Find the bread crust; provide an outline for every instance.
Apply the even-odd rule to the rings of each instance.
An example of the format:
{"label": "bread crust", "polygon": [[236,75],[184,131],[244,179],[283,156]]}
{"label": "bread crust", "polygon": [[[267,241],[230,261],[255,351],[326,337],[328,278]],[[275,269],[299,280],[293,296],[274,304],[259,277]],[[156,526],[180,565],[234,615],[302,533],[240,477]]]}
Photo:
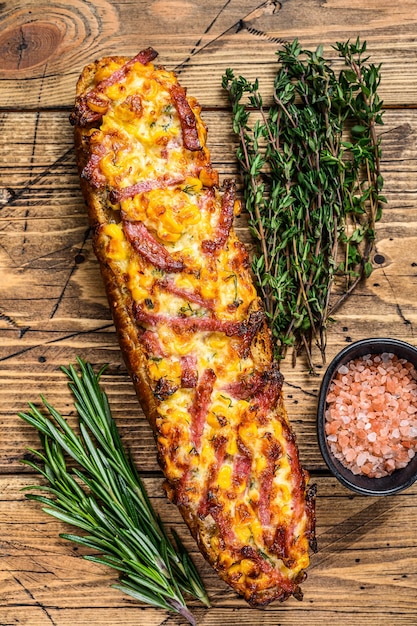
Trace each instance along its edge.
{"label": "bread crust", "polygon": [[[107,57],[85,67],[77,83],[75,107],[70,119],[74,126],[74,138],[81,185],[93,234],[93,247],[98,260],[122,354],[142,408],[153,430],[158,446],[159,462],[166,476],[164,486],[168,496],[178,507],[202,553],[218,574],[253,606],[263,606],[276,599],[302,598],[300,587],[308,561],[308,545],[314,545],[314,488],[308,487],[308,476],[299,463],[297,449],[284,406],[281,375],[273,357],[271,336],[260,299],[255,295],[237,298],[226,306],[223,319],[217,319],[218,296],[215,303],[203,293],[211,283],[208,279],[191,295],[192,315],[171,318],[159,303],[169,300],[161,293],[169,289],[173,301],[184,296],[179,280],[192,281],[198,270],[178,270],[186,257],[183,249],[177,252],[176,233],[161,231],[159,223],[136,219],[135,197],[140,197],[150,216],[153,196],[162,193],[169,204],[173,196],[186,204],[187,187],[177,182],[178,175],[142,180],[140,171],[134,179],[126,174],[129,185],[117,186],[104,165],[110,149],[112,157],[111,167],[116,161],[116,148],[125,138],[124,127],[105,131],[116,109],[128,102],[128,114],[143,123],[146,106],[143,90],[158,89],[174,103],[169,115],[182,132],[182,138],[174,125],[169,139],[158,140],[167,147],[160,152],[170,165],[169,145],[174,145],[171,158],[189,159],[197,175],[188,179],[203,187],[194,196],[189,212],[198,207],[206,217],[208,231],[220,214],[210,239],[202,241],[198,254],[207,261],[209,276],[220,267],[224,257],[234,282],[236,293],[254,294],[247,254],[235,235],[231,221],[237,209],[233,183],[229,180],[220,194],[205,143],[205,128],[199,118],[199,106],[181,90],[174,75],[152,65],[148,48],[135,63],[125,57]],[[199,367],[201,354],[192,353],[195,372],[189,367],[190,355],[166,357],[168,343],[150,356],[150,349],[145,342],[145,332],[158,342],[166,331],[165,324],[174,340],[190,341],[197,336],[201,350],[204,342],[221,343],[227,337],[228,354],[238,355],[239,367],[251,365],[250,376],[237,375],[232,379],[221,364],[215,370]],[[206,434],[208,418],[216,414],[212,404],[221,371],[225,377],[225,385],[230,402],[244,408],[240,423],[227,406],[216,431]],[[201,484],[191,478],[193,472],[174,450],[174,436],[180,448],[191,442],[199,451],[199,464],[203,467],[206,457],[211,459]],[[148,297],[143,299],[134,296],[131,266],[136,263],[139,274],[150,277],[154,257],[161,262],[152,271],[161,277],[149,287]],[[173,367],[185,362],[180,385],[167,387],[169,375],[156,380],[151,374],[153,364],[166,360]],[[180,406],[183,398],[188,398],[183,414],[189,414],[190,434],[185,435],[175,420],[168,421],[166,413],[175,414],[176,405],[168,402],[178,394]],[[275,473],[292,472],[282,483],[290,492],[292,510],[285,519],[289,504],[281,498]],[[257,485],[257,505],[250,509],[249,476]],[[255,515],[248,540],[239,539],[250,515]],[[256,421],[256,438],[244,440],[238,428],[244,427],[249,432]],[[139,238],[144,223],[146,229],[158,232],[147,243]],[[256,474],[257,451],[261,451],[263,466]],[[127,250],[128,261],[114,253],[114,248]],[[230,484],[223,492],[220,486],[223,473]],[[146,301],[157,304],[157,314],[145,307]],[[230,291],[232,279],[226,276],[222,284]],[[226,501],[234,499],[233,511],[226,510]],[[179,221],[181,229],[189,215],[185,212]],[[135,195],[126,199],[126,190],[135,189]],[[171,236],[171,242],[163,248],[164,236]],[[234,423],[233,430],[226,431],[225,422]],[[289,465],[282,466],[284,455],[290,458]],[[204,453],[211,440],[215,449]],[[110,233],[117,230],[114,241]]]}

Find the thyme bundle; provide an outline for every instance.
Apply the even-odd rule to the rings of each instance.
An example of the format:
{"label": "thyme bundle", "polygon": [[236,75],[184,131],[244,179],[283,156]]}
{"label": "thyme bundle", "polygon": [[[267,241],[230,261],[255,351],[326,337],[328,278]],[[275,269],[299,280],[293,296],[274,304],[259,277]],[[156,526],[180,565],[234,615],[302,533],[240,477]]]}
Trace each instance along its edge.
{"label": "thyme bundle", "polygon": [[[50,496],[27,494],[27,498],[37,501],[44,505],[44,511],[64,522],[82,530],[84,535],[63,533],[61,537],[97,551],[97,555],[84,555],[85,559],[108,566],[120,572],[120,582],[112,586],[142,602],[180,614],[191,624],[195,626],[196,622],[183,597],[184,592],[210,606],[204,586],[194,565],[178,536],[173,532],[176,546],[170,541],[159,517],[153,509],[141,479],[124,449],[105,394],[98,385],[103,368],[96,376],[90,364],[78,359],[81,375],[72,366],[62,369],[69,379],[69,386],[75,398],[75,406],[79,416],[80,436],[75,433],[60,414],[42,397],[43,403],[50,416],[46,416],[31,402],[29,413],[19,413],[20,417],[39,430],[43,451],[29,450],[40,461],[39,465],[29,460],[21,461],[43,476],[48,485],[32,485],[25,489],[45,491]],[[67,466],[66,455],[78,464],[72,471]]]}
{"label": "thyme bundle", "polygon": [[345,63],[338,76],[323,56],[322,45],[315,51],[303,50],[297,40],[285,44],[277,53],[279,67],[274,82],[272,106],[265,106],[258,81],[251,82],[241,76],[236,78],[232,69],[227,69],[221,82],[232,103],[233,129],[239,139],[237,156],[244,183],[244,200],[249,216],[249,225],[257,243],[252,266],[260,293],[263,298],[275,345],[275,358],[284,358],[289,346],[293,346],[293,360],[302,350],[306,354],[310,370],[314,372],[313,347],[317,345],[324,363],[326,346],[326,329],[331,316],[364,277],[369,276],[372,270],[370,258],[375,238],[375,224],[381,217],[384,198],[381,194],[383,179],[380,172],[381,149],[375,126],[382,123],[382,103],[376,91],[380,83],[380,67],[369,63],[366,56],[366,41],[362,44],[358,38],[355,43],[336,43],[333,47]]}

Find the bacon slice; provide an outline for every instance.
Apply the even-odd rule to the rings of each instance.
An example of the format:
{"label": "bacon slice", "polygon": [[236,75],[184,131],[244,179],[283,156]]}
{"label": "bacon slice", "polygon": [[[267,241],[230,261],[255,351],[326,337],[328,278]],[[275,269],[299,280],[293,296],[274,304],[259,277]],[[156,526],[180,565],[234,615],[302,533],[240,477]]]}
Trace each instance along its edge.
{"label": "bacon slice", "polygon": [[83,127],[101,120],[102,116],[107,112],[109,106],[109,102],[103,94],[106,88],[124,80],[129,69],[137,62],[145,65],[155,59],[158,54],[155,50],[150,47],[141,51],[134,57],[125,63],[122,67],[115,71],[107,78],[102,80],[92,89],[83,96],[77,100],[75,107],[69,118],[71,124]]}
{"label": "bacon slice", "polygon": [[199,293],[190,291],[177,287],[172,280],[166,280],[162,281],[156,281],[155,286],[160,288],[171,293],[180,297],[189,302],[192,302],[199,305],[203,308],[210,310],[214,310],[214,301],[203,298]]}
{"label": "bacon slice", "polygon": [[240,336],[244,335],[247,329],[247,322],[222,321],[212,317],[198,317],[192,316],[177,317],[161,314],[155,314],[145,311],[141,304],[135,302],[134,309],[134,315],[137,322],[145,324],[151,327],[156,327],[160,324],[164,324],[170,327],[179,334],[187,332],[194,333],[199,331],[216,332],[221,332],[229,336]]}
{"label": "bacon slice", "polygon": [[242,340],[242,343],[239,349],[239,354],[244,358],[248,358],[249,354],[252,343],[255,337],[261,328],[264,324],[265,320],[265,314],[263,310],[258,310],[252,312],[249,317],[249,322],[245,333]]}
{"label": "bacon slice", "polygon": [[264,372],[256,372],[253,374],[249,375],[242,379],[229,384],[225,386],[224,391],[230,394],[235,399],[241,399],[246,400],[253,397],[256,394],[266,385],[266,377]]}
{"label": "bacon slice", "polygon": [[196,118],[188,102],[185,89],[176,83],[175,85],[171,85],[170,92],[180,120],[184,146],[191,151],[197,151],[202,149],[202,147],[198,135]]}
{"label": "bacon slice", "polygon": [[107,88],[117,83],[122,82],[125,78],[127,73],[133,65],[137,62],[141,63],[142,65],[146,65],[154,60],[159,54],[152,47],[148,47],[129,60],[121,67],[115,71],[108,77],[99,82],[94,89],[93,91],[102,92]]}
{"label": "bacon slice", "polygon": [[221,435],[213,437],[213,446],[215,450],[215,459],[208,471],[206,480],[198,507],[198,516],[202,519],[209,514],[214,503],[216,487],[216,480],[220,469],[225,459],[226,453],[227,438]]}
{"label": "bacon slice", "polygon": [[263,526],[268,526],[270,523],[271,514],[270,507],[270,501],[272,486],[275,470],[275,466],[282,453],[281,447],[279,445],[276,440],[271,440],[267,433],[265,437],[265,442],[264,446],[266,449],[264,453],[267,460],[267,464],[265,469],[262,473],[260,479],[260,485],[259,514],[260,520]]}
{"label": "bacon slice", "polygon": [[144,347],[148,355],[161,358],[167,355],[165,353],[157,334],[154,331],[146,330],[141,334],[140,339],[141,343]]}
{"label": "bacon slice", "polygon": [[236,187],[234,181],[230,179],[224,180],[224,193],[222,197],[221,211],[219,217],[219,221],[217,227],[217,231],[214,240],[206,240],[202,242],[202,248],[205,253],[211,254],[220,249],[224,246],[229,236],[230,230],[232,226],[234,217],[234,207],[236,199]]}
{"label": "bacon slice", "polygon": [[198,450],[200,446],[201,439],[206,419],[211,396],[216,378],[216,373],[211,369],[209,368],[204,371],[196,388],[192,405],[189,410],[191,421],[191,437],[195,447]]}
{"label": "bacon slice", "polygon": [[103,188],[106,184],[106,179],[100,169],[100,162],[106,153],[106,147],[102,144],[95,144],[91,151],[91,155],[87,163],[81,173],[81,178],[88,180],[92,187],[96,189]]}
{"label": "bacon slice", "polygon": [[283,381],[283,377],[279,369],[279,365],[277,362],[273,362],[270,368],[264,372],[264,384],[260,386],[253,396],[252,403],[252,408],[257,411],[257,415],[258,421],[262,421],[263,417],[276,406],[281,396]]}
{"label": "bacon slice", "polygon": [[248,483],[249,478],[251,470],[252,458],[248,456],[237,455],[234,460],[233,473],[233,482],[240,485],[244,483]]}
{"label": "bacon slice", "polygon": [[197,358],[193,355],[187,355],[182,357],[181,358],[181,365],[182,369],[181,380],[181,388],[192,388],[196,387],[198,378],[197,371]]}
{"label": "bacon slice", "polygon": [[160,270],[170,272],[179,272],[184,269],[184,265],[182,261],[173,258],[162,244],[158,243],[142,222],[138,221],[130,221],[123,219],[123,227],[126,237],[133,247],[141,256]]}
{"label": "bacon slice", "polygon": [[[255,372],[225,386],[223,390],[230,394],[233,398],[247,400],[255,397],[255,401],[261,399],[267,409],[268,404],[272,404],[275,396],[272,394],[279,394],[282,386],[282,377],[278,368],[275,364],[262,372]],[[272,395],[269,400],[267,395]],[[264,394],[267,397],[263,398]]]}
{"label": "bacon slice", "polygon": [[112,189],[109,194],[109,199],[112,204],[116,204],[124,200],[132,198],[137,195],[144,192],[150,191],[154,189],[159,189],[177,185],[184,181],[184,175],[179,175],[171,177],[165,175],[152,179],[144,180],[127,187]]}
{"label": "bacon slice", "polygon": [[[229,337],[236,337],[243,338],[243,342],[247,342],[247,337],[252,335],[252,316],[256,316],[256,312],[252,313],[248,320],[237,322],[220,320],[214,317],[180,316],[176,317],[163,314],[153,313],[145,310],[142,304],[135,303],[133,309],[134,315],[137,322],[147,325],[151,327],[156,327],[160,324],[164,324],[170,327],[179,334],[187,332],[193,333],[200,332],[220,332]],[[269,369],[265,374],[266,378],[265,387],[271,388],[271,376],[276,377],[282,377],[279,372],[275,372],[276,367],[273,365],[273,375]],[[262,402],[267,410],[273,400],[266,397]],[[237,393],[238,387],[232,387],[232,391]],[[279,394],[281,388],[275,392]]]}

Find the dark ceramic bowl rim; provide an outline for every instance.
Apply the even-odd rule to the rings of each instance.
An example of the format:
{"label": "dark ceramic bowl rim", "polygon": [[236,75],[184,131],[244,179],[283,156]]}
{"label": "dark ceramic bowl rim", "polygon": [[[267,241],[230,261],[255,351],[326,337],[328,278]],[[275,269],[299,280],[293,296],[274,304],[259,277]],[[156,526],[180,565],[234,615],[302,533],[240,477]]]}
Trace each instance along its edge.
{"label": "dark ceramic bowl rim", "polygon": [[410,487],[417,479],[417,454],[410,461],[406,467],[395,471],[389,476],[376,479],[369,478],[363,475],[356,475],[346,468],[333,456],[327,443],[324,427],[325,419],[326,398],[329,386],[338,368],[351,360],[367,354],[379,354],[385,352],[395,353],[400,358],[404,358],[411,362],[417,367],[417,348],[401,340],[386,338],[369,338],[371,339],[360,340],[350,344],[338,353],[328,366],[322,381],[319,394],[317,414],[317,427],[318,441],[321,453],[329,469],[339,482],[351,490],[360,494],[377,496],[382,495],[391,495]]}

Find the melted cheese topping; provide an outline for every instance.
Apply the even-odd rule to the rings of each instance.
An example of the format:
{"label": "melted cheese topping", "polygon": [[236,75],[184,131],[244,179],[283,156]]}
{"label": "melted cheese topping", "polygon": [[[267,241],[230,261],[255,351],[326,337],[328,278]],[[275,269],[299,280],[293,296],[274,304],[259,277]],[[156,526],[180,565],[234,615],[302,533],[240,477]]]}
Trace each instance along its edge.
{"label": "melted cheese topping", "polygon": [[[176,499],[200,518],[210,518],[217,530],[208,539],[207,549],[218,551],[218,566],[227,580],[243,593],[248,586],[257,591],[281,584],[273,572],[294,582],[308,563],[307,516],[303,506],[293,503],[300,498],[292,474],[296,462],[288,445],[288,427],[282,407],[273,407],[260,417],[256,399],[234,396],[229,390],[230,386],[251,376],[259,367],[250,350],[243,353],[239,334],[223,332],[222,328],[200,328],[199,322],[212,319],[235,324],[245,322],[257,298],[248,269],[247,259],[232,229],[224,245],[212,255],[204,252],[203,241],[214,240],[221,210],[221,197],[212,184],[216,182],[205,143],[206,132],[197,102],[189,97],[188,103],[195,117],[202,150],[192,152],[184,147],[182,121],[173,101],[170,89],[176,82],[175,74],[137,62],[121,81],[106,88],[105,95],[111,103],[99,126],[90,135],[90,152],[100,154],[99,171],[105,178],[108,189],[124,189],[143,181],[165,180],[169,182],[124,198],[114,208],[114,223],[108,223],[100,230],[99,245],[104,247],[106,258],[132,302],[144,310],[147,317],[140,323],[153,341],[144,345],[146,373],[158,403],[158,445],[167,478],[177,488]],[[119,214],[126,220],[142,223],[157,243],[163,246],[172,258],[183,262],[185,270],[171,272],[160,269],[136,249],[125,233]],[[207,398],[197,398],[198,383],[209,369],[214,372],[215,380]],[[173,320],[196,320],[196,328],[182,330],[171,324]],[[97,82],[109,76],[118,66],[114,61],[100,69]],[[285,544],[275,547],[277,528],[291,537]],[[195,375],[195,383],[182,384],[189,371]],[[217,507],[207,506],[214,501]]]}

